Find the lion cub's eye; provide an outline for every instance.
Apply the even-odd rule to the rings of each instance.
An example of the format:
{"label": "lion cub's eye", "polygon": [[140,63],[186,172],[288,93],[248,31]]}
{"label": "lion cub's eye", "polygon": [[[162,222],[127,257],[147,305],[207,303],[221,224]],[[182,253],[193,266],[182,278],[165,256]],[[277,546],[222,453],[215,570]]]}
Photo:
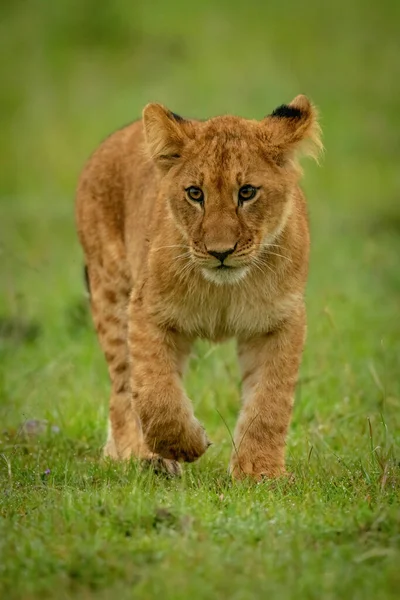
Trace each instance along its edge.
{"label": "lion cub's eye", "polygon": [[202,190],[198,187],[194,186],[191,186],[185,190],[187,195],[190,200],[197,202],[203,202],[204,198],[204,195]]}
{"label": "lion cub's eye", "polygon": [[250,185],[245,185],[240,188],[238,194],[239,202],[242,202],[250,200],[254,198],[257,192],[257,188],[254,187]]}

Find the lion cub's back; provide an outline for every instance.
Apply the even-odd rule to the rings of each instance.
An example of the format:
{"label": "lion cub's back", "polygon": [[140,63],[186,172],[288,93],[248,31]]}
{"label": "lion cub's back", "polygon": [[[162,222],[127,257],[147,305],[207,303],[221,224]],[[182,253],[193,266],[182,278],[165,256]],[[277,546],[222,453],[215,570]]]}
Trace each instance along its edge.
{"label": "lion cub's back", "polygon": [[149,216],[155,196],[153,166],[144,153],[142,120],[133,123],[111,134],[95,151],[86,163],[79,180],[76,199],[76,215],[78,234],[86,255],[86,259],[90,260],[107,250],[117,257],[124,258],[133,251],[136,256],[142,254]]}

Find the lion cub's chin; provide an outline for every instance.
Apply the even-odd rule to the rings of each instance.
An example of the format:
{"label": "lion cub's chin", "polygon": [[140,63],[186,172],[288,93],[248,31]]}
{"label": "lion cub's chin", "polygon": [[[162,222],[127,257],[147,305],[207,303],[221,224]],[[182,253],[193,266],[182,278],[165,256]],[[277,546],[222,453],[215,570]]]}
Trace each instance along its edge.
{"label": "lion cub's chin", "polygon": [[235,284],[244,279],[249,269],[246,265],[242,267],[210,268],[212,269],[203,268],[202,273],[205,279],[209,281],[218,285],[227,284]]}

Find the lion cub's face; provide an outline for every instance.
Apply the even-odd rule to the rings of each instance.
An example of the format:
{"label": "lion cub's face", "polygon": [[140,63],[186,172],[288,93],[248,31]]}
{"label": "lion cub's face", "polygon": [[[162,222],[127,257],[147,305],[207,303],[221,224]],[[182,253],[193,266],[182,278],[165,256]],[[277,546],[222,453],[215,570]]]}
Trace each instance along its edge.
{"label": "lion cub's face", "polygon": [[320,145],[315,110],[304,96],[299,96],[288,106],[284,105],[260,122],[230,116],[218,117],[202,122],[185,120],[156,104],[148,105],[144,111],[145,134],[150,153],[162,173],[161,191],[179,230],[186,239],[191,257],[207,279],[217,283],[233,283],[244,277],[251,266],[262,266],[264,248],[273,243],[284,227],[291,211],[292,194],[300,173],[294,156],[302,141],[309,139],[317,149]]}

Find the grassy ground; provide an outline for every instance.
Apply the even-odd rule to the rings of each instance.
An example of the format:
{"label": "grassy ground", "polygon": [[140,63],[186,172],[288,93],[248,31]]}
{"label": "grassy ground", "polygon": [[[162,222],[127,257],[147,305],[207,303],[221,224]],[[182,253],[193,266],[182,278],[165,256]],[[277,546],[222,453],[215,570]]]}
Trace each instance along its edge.
{"label": "grassy ground", "polygon": [[[399,114],[400,74],[398,25],[399,3],[338,0],[332,5],[316,2],[199,2],[188,8],[188,2],[66,1],[17,1],[1,5],[0,36],[3,61],[0,115],[1,184],[0,211],[0,597],[8,600],[46,598],[68,599],[157,598],[168,600],[217,598],[386,599],[398,597],[400,553],[399,465],[400,453],[400,307]],[[186,382],[198,414],[215,443],[203,459],[187,468],[181,481],[167,481],[132,465],[103,464],[99,459],[106,424],[108,385],[105,367],[87,315],[81,275],[81,257],[73,228],[73,194],[78,172],[88,154],[109,131],[137,117],[146,101],[162,101],[176,111],[202,117],[227,111],[258,118],[299,93],[308,93],[320,107],[327,153],[321,169],[306,164],[305,188],[309,197],[313,247],[308,295],[309,333],[288,447],[288,465],[295,479],[259,485],[233,484],[225,472],[231,445],[228,429],[233,429],[239,403],[239,380],[233,344],[215,348],[203,343],[197,344]],[[32,419],[48,420],[48,428],[41,434],[25,436],[20,425]]]}

